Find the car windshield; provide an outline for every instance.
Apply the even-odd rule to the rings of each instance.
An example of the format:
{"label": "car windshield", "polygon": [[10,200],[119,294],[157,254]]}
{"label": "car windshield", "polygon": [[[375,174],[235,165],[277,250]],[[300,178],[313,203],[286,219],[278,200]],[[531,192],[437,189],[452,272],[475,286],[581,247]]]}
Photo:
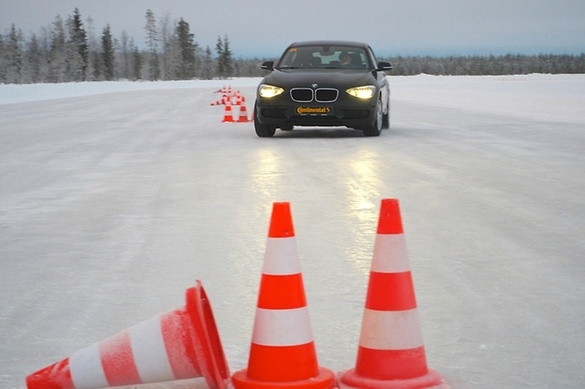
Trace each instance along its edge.
{"label": "car windshield", "polygon": [[363,48],[351,46],[325,46],[318,45],[314,46],[302,46],[290,47],[284,54],[278,63],[277,68],[282,69],[305,69],[314,68],[337,69],[367,69],[371,68],[366,52]]}

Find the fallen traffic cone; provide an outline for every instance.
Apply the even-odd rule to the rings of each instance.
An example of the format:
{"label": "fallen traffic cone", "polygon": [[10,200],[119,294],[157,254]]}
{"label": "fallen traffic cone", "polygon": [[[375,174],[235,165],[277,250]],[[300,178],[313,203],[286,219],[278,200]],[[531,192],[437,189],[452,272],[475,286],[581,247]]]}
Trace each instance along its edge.
{"label": "fallen traffic cone", "polygon": [[230,104],[226,104],[225,106],[224,115],[222,122],[234,122],[233,116],[232,113],[232,108]]}
{"label": "fallen traffic cone", "polygon": [[209,104],[213,106],[216,105],[227,105],[231,103],[231,97],[224,93],[221,98],[221,99],[216,101],[215,103],[214,103]]}
{"label": "fallen traffic cone", "polygon": [[342,373],[339,382],[340,388],[449,388],[439,374],[428,368],[421,331],[414,290],[400,213],[398,200],[393,199],[382,200],[372,261],[355,369]]}
{"label": "fallen traffic cone", "polygon": [[246,105],[245,104],[241,104],[240,107],[239,117],[237,121],[238,122],[249,122],[249,118],[248,120]]}
{"label": "fallen traffic cone", "polygon": [[303,281],[297,251],[289,203],[274,203],[266,248],[248,365],[247,369],[236,372],[231,379],[236,389],[281,388],[333,388],[335,377],[332,371],[318,366],[314,342],[304,290]]}
{"label": "fallen traffic cone", "polygon": [[225,381],[230,375],[209,301],[201,284],[198,280],[196,286],[186,290],[186,306],[157,316],[128,329],[108,339],[76,352],[70,357],[29,375],[26,379],[27,389],[88,389],[161,382],[200,377],[204,377],[210,388],[225,388]]}

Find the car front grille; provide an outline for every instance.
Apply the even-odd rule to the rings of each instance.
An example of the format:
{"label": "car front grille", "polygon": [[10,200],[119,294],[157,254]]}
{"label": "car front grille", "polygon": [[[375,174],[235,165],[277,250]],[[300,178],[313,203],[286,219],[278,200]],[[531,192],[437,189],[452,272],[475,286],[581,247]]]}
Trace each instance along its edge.
{"label": "car front grille", "polygon": [[293,88],[295,89],[291,89],[290,94],[292,100],[296,102],[304,103],[311,102],[313,99],[313,90],[308,88]]}
{"label": "car front grille", "polygon": [[290,92],[291,99],[296,102],[303,103],[309,103],[313,101],[320,103],[331,103],[336,101],[339,95],[339,90],[332,88],[319,88],[314,90],[309,88],[293,88]]}
{"label": "car front grille", "polygon": [[322,103],[328,103],[336,101],[338,97],[339,92],[337,89],[329,88],[321,88],[315,90],[315,101]]}

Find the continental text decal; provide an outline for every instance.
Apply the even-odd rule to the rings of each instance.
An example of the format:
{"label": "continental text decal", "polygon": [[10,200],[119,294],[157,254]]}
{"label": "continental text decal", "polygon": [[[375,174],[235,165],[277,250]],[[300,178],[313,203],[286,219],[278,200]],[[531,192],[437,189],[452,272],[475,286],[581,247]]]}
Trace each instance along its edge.
{"label": "continental text decal", "polygon": [[296,111],[298,115],[319,114],[321,115],[330,114],[332,111],[330,107],[297,107]]}

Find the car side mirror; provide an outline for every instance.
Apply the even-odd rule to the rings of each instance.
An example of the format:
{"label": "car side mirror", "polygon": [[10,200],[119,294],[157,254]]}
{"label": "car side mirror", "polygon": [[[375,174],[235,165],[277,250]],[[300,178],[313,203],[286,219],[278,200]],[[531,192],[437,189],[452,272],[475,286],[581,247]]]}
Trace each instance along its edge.
{"label": "car side mirror", "polygon": [[390,62],[380,61],[377,65],[377,71],[389,71],[393,69],[392,65]]}
{"label": "car side mirror", "polygon": [[269,70],[272,71],[274,67],[274,62],[272,61],[266,61],[261,64],[261,69],[265,70]]}

